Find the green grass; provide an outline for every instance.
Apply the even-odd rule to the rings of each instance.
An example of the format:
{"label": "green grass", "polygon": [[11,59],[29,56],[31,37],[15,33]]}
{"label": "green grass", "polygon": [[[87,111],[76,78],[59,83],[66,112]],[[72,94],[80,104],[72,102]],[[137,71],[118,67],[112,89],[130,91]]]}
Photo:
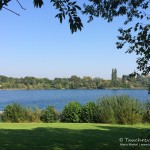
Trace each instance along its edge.
{"label": "green grass", "polygon": [[81,123],[50,123],[46,124],[42,123],[0,123],[0,150],[106,150],[133,149],[137,149],[137,147],[130,147],[120,146],[119,138],[130,138],[134,139],[139,137],[148,130],[150,130],[150,125],[117,125],[95,124],[89,123],[91,124]]}

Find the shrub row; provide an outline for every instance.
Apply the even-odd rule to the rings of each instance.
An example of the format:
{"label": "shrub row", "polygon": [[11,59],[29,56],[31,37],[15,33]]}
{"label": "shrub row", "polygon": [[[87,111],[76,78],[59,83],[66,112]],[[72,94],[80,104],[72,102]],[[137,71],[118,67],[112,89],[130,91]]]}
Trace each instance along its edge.
{"label": "shrub row", "polygon": [[56,110],[53,106],[49,106],[45,109],[41,110],[37,108],[32,109],[28,107],[24,107],[18,104],[13,104],[6,106],[3,113],[1,114],[0,115],[0,119],[4,122],[47,122],[45,123],[52,122],[65,122],[76,123],[80,122],[95,123],[100,123],[121,124],[131,124],[147,122],[150,123],[150,102],[144,103],[143,103],[128,96],[124,95],[121,96],[105,97],[104,97],[100,99],[95,102],[91,101],[83,105],[80,105],[77,101],[69,102],[64,108],[61,113]]}

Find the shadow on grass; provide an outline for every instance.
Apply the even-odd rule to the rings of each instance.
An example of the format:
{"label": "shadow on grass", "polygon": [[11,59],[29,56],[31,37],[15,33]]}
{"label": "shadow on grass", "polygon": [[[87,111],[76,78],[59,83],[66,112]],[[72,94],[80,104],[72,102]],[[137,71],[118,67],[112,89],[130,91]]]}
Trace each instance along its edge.
{"label": "shadow on grass", "polygon": [[123,127],[107,126],[97,126],[96,129],[91,129],[75,130],[63,128],[53,128],[49,127],[35,128],[31,130],[23,129],[0,129],[0,150],[106,150],[133,149],[138,149],[138,147],[134,146],[135,147],[127,146],[120,146],[119,138],[136,138],[141,136],[141,133],[145,133],[146,129],[140,129]]}

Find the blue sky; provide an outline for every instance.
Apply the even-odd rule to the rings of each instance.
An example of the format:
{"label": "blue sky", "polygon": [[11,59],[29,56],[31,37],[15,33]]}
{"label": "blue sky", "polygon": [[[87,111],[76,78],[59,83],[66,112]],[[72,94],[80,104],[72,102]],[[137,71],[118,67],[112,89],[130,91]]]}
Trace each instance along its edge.
{"label": "blue sky", "polygon": [[125,54],[126,49],[118,50],[116,47],[115,43],[117,40],[118,28],[123,25],[123,19],[119,18],[115,19],[113,23],[108,23],[102,19],[96,19],[90,23],[86,23],[87,19],[86,17],[82,17],[84,24],[84,29],[80,32],[74,33],[76,34],[71,34],[67,20],[65,20],[62,25],[54,16],[56,15],[56,11],[51,7],[49,3],[46,3],[42,9],[37,9],[33,7],[32,1],[22,1],[22,5],[27,9],[25,11],[21,9],[17,3],[13,4],[10,3],[9,8],[16,11],[22,16],[19,17],[13,14],[6,10],[2,10],[0,13],[0,17],[1,21],[0,26],[1,30],[0,43],[0,51],[1,55],[0,62],[0,74],[8,76],[17,77],[33,76],[38,77],[46,77],[52,79],[56,77],[69,77],[72,75],[76,75],[82,77],[84,76],[99,77],[106,79],[110,79],[111,73],[112,68],[117,68],[118,72],[118,76],[120,77],[124,74],[128,74],[132,72],[136,69],[136,56],[133,54]]}

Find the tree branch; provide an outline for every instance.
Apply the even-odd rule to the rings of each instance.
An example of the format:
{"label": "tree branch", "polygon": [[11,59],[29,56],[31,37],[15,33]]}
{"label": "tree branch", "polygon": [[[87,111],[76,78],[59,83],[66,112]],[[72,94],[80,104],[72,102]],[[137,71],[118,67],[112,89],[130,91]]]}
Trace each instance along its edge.
{"label": "tree branch", "polygon": [[23,10],[25,10],[27,9],[23,7],[19,1],[20,0],[16,0],[17,2]]}
{"label": "tree branch", "polygon": [[5,7],[1,7],[3,8],[19,16],[21,15]]}

